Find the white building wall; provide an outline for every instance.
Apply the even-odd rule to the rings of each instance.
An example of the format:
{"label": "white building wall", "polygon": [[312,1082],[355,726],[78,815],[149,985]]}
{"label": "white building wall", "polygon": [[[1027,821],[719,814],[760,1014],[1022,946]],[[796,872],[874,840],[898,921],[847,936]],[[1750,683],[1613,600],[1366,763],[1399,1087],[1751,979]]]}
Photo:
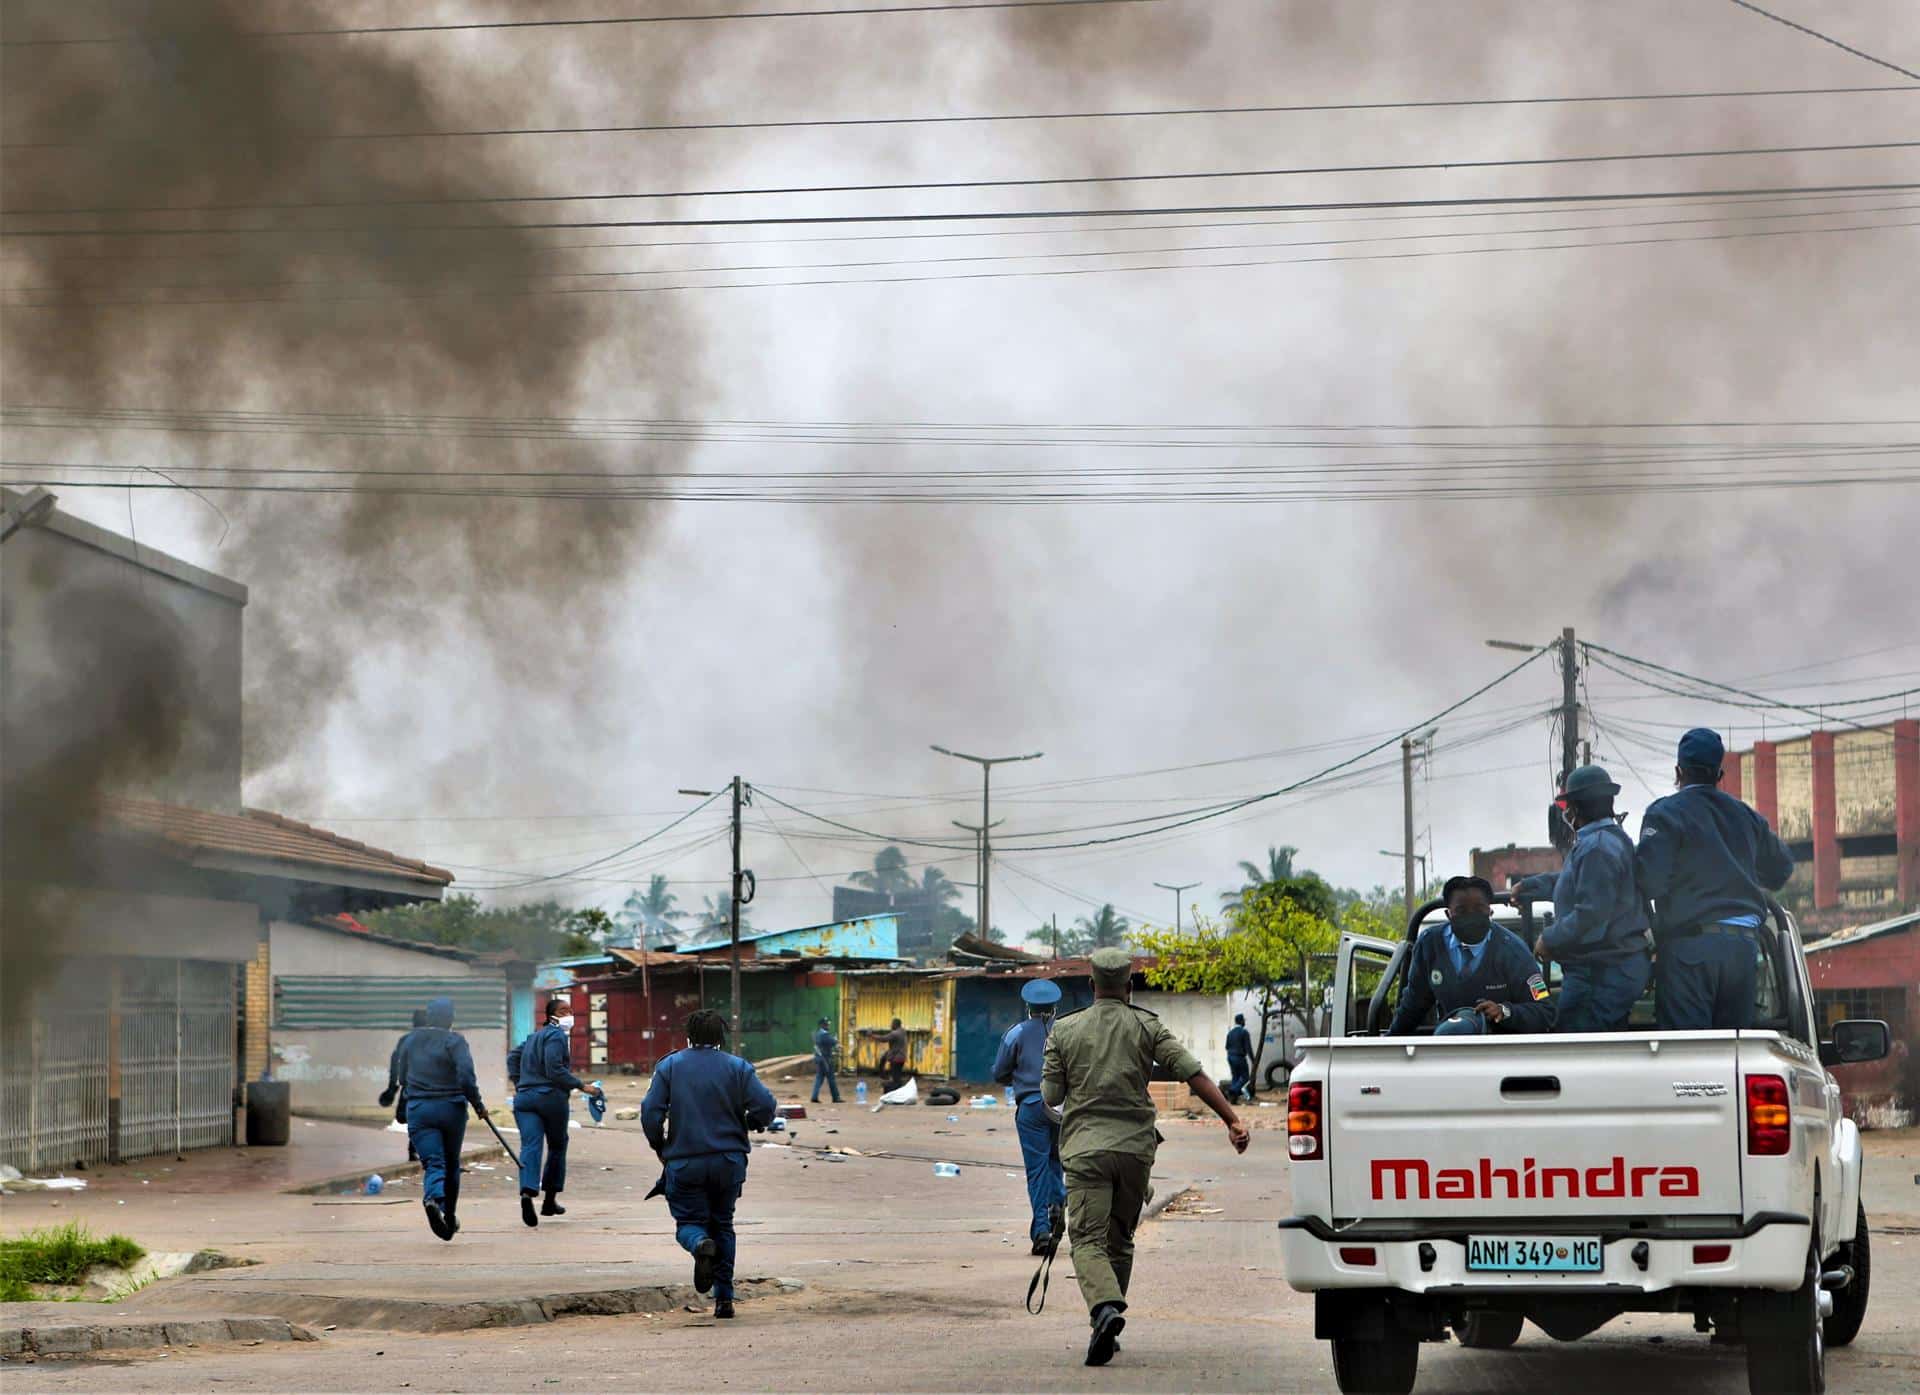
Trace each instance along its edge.
{"label": "white building wall", "polygon": [[1228,998],[1220,995],[1150,991],[1136,991],[1131,998],[1134,1004],[1156,1014],[1167,1027],[1201,1062],[1206,1073],[1216,1080],[1226,1078],[1225,1035],[1233,1020]]}

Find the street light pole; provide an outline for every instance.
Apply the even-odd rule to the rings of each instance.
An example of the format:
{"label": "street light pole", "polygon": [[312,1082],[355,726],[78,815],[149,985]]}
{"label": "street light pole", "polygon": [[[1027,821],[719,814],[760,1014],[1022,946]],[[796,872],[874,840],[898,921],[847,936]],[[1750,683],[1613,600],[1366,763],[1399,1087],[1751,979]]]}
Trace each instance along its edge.
{"label": "street light pole", "polygon": [[1176,885],[1155,882],[1154,886],[1172,892],[1174,896],[1176,915],[1176,937],[1180,934],[1181,923],[1180,919],[1181,915],[1180,893],[1198,886],[1199,882]]}
{"label": "street light pole", "polygon": [[986,830],[995,826],[990,817],[990,780],[992,767],[997,764],[1021,762],[1040,758],[1045,753],[1039,752],[1022,755],[998,757],[983,757],[959,752],[933,744],[930,748],[938,753],[977,764],[981,767],[983,776],[982,809],[978,856],[979,871],[978,930],[983,937],[991,931],[990,900],[990,837]]}
{"label": "street light pole", "polygon": [[[975,835],[977,860],[983,861],[983,847],[987,826],[969,824],[959,820],[951,820],[955,826],[970,832]],[[974,884],[976,891],[976,914],[984,917],[986,905],[985,898],[985,881],[983,873],[981,879]],[[976,928],[983,940],[988,939],[983,920]],[[996,826],[1005,820],[998,820],[992,826]]]}

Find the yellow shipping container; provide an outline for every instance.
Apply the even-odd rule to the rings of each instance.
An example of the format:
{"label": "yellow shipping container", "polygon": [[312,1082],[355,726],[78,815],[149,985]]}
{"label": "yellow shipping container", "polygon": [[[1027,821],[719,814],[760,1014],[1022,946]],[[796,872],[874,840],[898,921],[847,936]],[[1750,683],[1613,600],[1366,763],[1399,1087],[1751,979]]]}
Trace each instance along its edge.
{"label": "yellow shipping container", "polygon": [[860,1035],[862,1029],[887,1030],[896,1016],[908,1032],[908,1074],[941,1079],[952,1074],[955,984],[953,980],[935,981],[923,975],[880,973],[845,973],[840,976],[840,1038],[844,1062],[860,1073],[879,1073],[886,1046],[884,1037]]}

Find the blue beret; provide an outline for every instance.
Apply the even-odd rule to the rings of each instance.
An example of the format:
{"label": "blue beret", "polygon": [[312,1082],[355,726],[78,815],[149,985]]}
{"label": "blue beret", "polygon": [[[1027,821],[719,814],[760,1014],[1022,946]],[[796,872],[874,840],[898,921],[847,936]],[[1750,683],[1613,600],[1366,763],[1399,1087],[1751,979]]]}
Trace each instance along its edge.
{"label": "blue beret", "polygon": [[1054,1004],[1060,1001],[1062,995],[1059,987],[1054,981],[1043,979],[1033,979],[1024,984],[1021,991],[1022,1000],[1033,1006],[1044,1006]]}
{"label": "blue beret", "polygon": [[1696,766],[1710,771],[1722,768],[1725,752],[1721,737],[1712,729],[1696,728],[1686,732],[1679,740],[1677,762],[1686,766]]}

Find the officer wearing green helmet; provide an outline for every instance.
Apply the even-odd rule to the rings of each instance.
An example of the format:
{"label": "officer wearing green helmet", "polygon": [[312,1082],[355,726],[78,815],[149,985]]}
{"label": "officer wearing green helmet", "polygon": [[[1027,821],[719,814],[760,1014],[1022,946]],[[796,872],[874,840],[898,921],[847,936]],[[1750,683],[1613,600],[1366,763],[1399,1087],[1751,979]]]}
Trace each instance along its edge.
{"label": "officer wearing green helmet", "polygon": [[1106,946],[1090,956],[1095,1001],[1089,1007],[1059,1016],[1047,1040],[1041,1078],[1041,1095],[1047,1106],[1064,1110],[1060,1146],[1065,1178],[1069,1234],[1077,1281],[1089,1309],[1092,1331],[1085,1364],[1104,1365],[1112,1358],[1125,1318],[1135,1230],[1150,1192],[1149,1180],[1159,1137],[1147,1084],[1157,1068],[1186,1083],[1223,1120],[1235,1151],[1244,1153],[1251,1136],[1217,1085],[1154,1014],[1129,1003],[1133,962],[1125,950]]}
{"label": "officer wearing green helmet", "polygon": [[1536,952],[1561,962],[1563,975],[1556,1006],[1554,1030],[1560,1033],[1620,1031],[1627,1027],[1629,1014],[1652,977],[1647,906],[1636,884],[1634,843],[1621,827],[1612,802],[1621,789],[1601,766],[1587,765],[1570,772],[1558,801],[1564,819],[1574,831],[1574,842],[1559,873],[1540,873],[1513,883],[1514,894],[1529,899],[1552,898],[1555,919],[1536,943]]}

